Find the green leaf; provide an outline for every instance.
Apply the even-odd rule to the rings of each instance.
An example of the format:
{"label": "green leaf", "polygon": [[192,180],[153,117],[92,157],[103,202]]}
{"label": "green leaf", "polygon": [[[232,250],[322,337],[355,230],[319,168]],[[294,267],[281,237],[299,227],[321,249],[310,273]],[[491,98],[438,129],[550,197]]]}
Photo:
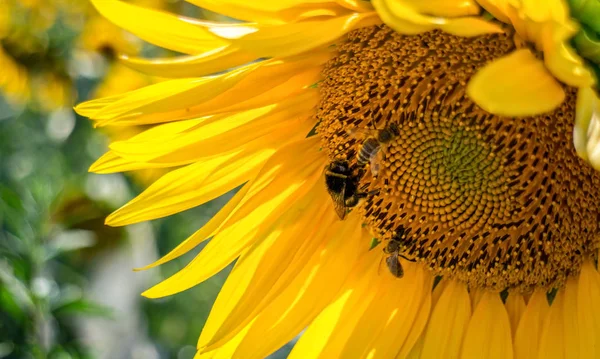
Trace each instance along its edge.
{"label": "green leaf", "polygon": [[571,12],[571,16],[575,18],[585,25],[587,25],[595,31],[600,33],[600,1],[596,0],[568,0],[569,5]]}
{"label": "green leaf", "polygon": [[5,186],[0,186],[0,199],[2,202],[1,208],[5,210],[11,210],[19,212],[23,212],[23,207],[20,196],[14,191],[10,188]]}
{"label": "green leaf", "polygon": [[589,27],[583,26],[574,38],[573,41],[579,55],[597,64],[600,64],[600,37],[595,33]]}
{"label": "green leaf", "polygon": [[27,286],[16,277],[14,275],[9,263],[5,260],[0,260],[0,281],[4,286],[5,289],[10,293],[14,300],[23,310],[31,311],[35,308],[34,303]]}
{"label": "green leaf", "polygon": [[92,231],[82,230],[71,230],[67,231],[62,231],[49,241],[46,250],[46,261],[62,253],[77,250],[94,246],[96,243],[96,236]]}
{"label": "green leaf", "polygon": [[94,316],[108,318],[114,318],[114,311],[110,308],[106,306],[83,299],[79,299],[63,304],[54,309],[54,315],[58,317],[63,316],[75,315]]}

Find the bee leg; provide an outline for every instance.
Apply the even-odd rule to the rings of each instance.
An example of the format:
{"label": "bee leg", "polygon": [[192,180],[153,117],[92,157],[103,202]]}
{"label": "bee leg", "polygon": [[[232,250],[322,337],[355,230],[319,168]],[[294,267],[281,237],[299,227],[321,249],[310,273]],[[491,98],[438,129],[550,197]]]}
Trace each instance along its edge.
{"label": "bee leg", "polygon": [[345,180],[348,176],[346,175],[333,172],[329,171],[327,171],[324,173],[328,176],[344,179]]}
{"label": "bee leg", "polygon": [[363,198],[361,197],[360,197],[358,193],[352,197],[346,198],[344,202],[346,207],[350,207],[348,208],[354,207],[359,203],[359,199]]}
{"label": "bee leg", "polygon": [[410,262],[416,262],[416,259],[410,259],[405,256],[401,254],[399,254],[399,258],[400,257]]}
{"label": "bee leg", "polygon": [[361,199],[364,198],[378,194],[379,194],[380,190],[371,190],[373,191],[366,192],[362,192],[356,193],[356,195],[355,196]]}

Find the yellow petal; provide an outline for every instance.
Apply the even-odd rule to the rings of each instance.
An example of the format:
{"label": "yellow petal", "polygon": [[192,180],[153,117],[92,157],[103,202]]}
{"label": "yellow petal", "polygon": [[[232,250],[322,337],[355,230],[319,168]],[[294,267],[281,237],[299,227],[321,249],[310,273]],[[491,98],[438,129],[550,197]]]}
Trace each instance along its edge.
{"label": "yellow petal", "polygon": [[471,306],[472,312],[474,312],[482,298],[486,290],[478,288],[472,288],[469,292],[469,293],[471,300]]}
{"label": "yellow petal", "polygon": [[273,85],[261,93],[256,92],[256,82],[245,82],[205,103],[192,107],[182,108],[176,105],[169,112],[155,113],[151,112],[97,122],[103,125],[139,125],[152,124],[230,113],[246,111],[280,102],[297,95],[305,91],[321,79],[321,67],[314,67],[303,70],[299,70],[290,76],[282,78],[271,77],[264,79],[259,83]]}
{"label": "yellow petal", "polygon": [[409,352],[404,356],[408,359],[418,359],[422,358],[421,354],[424,347],[424,339],[423,335],[421,335]]}
{"label": "yellow petal", "polygon": [[[368,243],[366,233],[361,230],[361,224],[356,214],[352,213],[343,221],[335,220],[324,238],[329,239],[310,259],[297,275],[289,279],[289,284],[261,312],[247,335],[238,349],[234,358],[252,359],[265,357],[293,338],[309,324],[335,298],[346,279],[354,267],[348,263],[356,263],[360,257],[368,251]],[[361,269],[365,269],[364,264]]]}
{"label": "yellow petal", "polygon": [[360,12],[364,12],[373,11],[373,8],[369,0],[335,0],[335,2],[341,6],[354,11]]}
{"label": "yellow petal", "polygon": [[[386,317],[388,321],[382,327],[381,331],[368,346],[369,350],[367,354],[367,358],[389,358],[395,355],[400,358],[405,357],[412,349],[425,328],[431,309],[431,290],[434,279],[421,266],[406,262],[402,260],[406,275],[414,275],[416,284],[414,289],[409,287],[408,281],[400,288],[395,288],[405,296],[387,308],[377,303],[373,309],[376,313],[388,310]],[[389,287],[395,286],[397,280],[389,275],[387,279]],[[414,290],[410,299],[405,298],[410,289]],[[419,289],[419,283],[423,288]]]}
{"label": "yellow petal", "polygon": [[568,16],[569,9],[567,4],[560,0],[551,0],[543,1],[535,0],[513,1],[503,1],[483,0],[478,2],[498,18],[507,23],[512,24],[520,38],[535,44],[537,49],[543,52],[544,63],[551,74],[562,82],[575,87],[589,87],[595,83],[593,74],[586,66],[584,61],[570,45],[571,38],[575,35],[578,29],[577,23]]}
{"label": "yellow petal", "polygon": [[[241,0],[187,0],[190,2],[202,8],[237,19],[256,22],[269,25],[280,25],[297,21],[314,16],[323,16],[323,10],[328,10],[332,12],[331,16],[337,15],[341,9],[336,9],[338,1],[316,0],[305,1],[301,0],[267,1],[250,2]],[[351,0],[346,0],[345,3],[351,3]]]}
{"label": "yellow petal", "polygon": [[[146,291],[144,295],[150,297],[156,297],[168,295],[187,289],[205,280],[220,271],[238,256],[242,251],[255,242],[263,239],[270,232],[270,226],[276,223],[281,217],[283,213],[293,207],[294,203],[308,193],[322,175],[322,168],[323,164],[322,155],[318,150],[317,140],[312,138],[301,142],[284,147],[271,157],[252,184],[249,192],[254,193],[254,188],[259,188],[256,194],[241,203],[221,227],[213,238],[188,266],[161,283]],[[292,159],[292,153],[303,153],[304,157]],[[261,223],[261,227],[256,227],[255,223]]]}
{"label": "yellow petal", "polygon": [[245,328],[238,333],[229,341],[219,348],[213,351],[204,353],[199,350],[194,357],[194,359],[231,359],[240,342],[244,338],[250,327],[248,324]]}
{"label": "yellow petal", "polygon": [[383,277],[377,274],[381,255],[375,251],[371,251],[363,256],[350,274],[344,287],[340,294],[314,319],[298,341],[287,359],[303,359],[323,357],[326,347],[332,345],[333,336],[347,336],[352,332],[360,316],[364,312],[376,295],[376,291],[370,289],[378,287]]}
{"label": "yellow petal", "polygon": [[551,20],[558,22],[563,22],[567,19],[568,13],[568,6],[563,1],[557,0],[522,0],[522,10],[527,17],[534,21],[539,22]]}
{"label": "yellow petal", "polygon": [[229,0],[225,1],[221,0],[186,0],[189,2],[200,7],[235,19],[258,22],[263,24],[274,25],[283,24],[289,21],[293,21],[293,17],[289,18],[282,16],[275,12],[269,11],[269,8],[259,8],[246,6],[247,2],[238,0]]}
{"label": "yellow petal", "polygon": [[510,293],[506,301],[505,306],[510,319],[512,338],[513,336],[513,342],[516,337],[516,333],[520,320],[524,313],[526,308],[526,304],[524,299],[522,295],[517,293]]}
{"label": "yellow petal", "polygon": [[[284,213],[298,197],[293,193],[282,193],[280,202],[287,201],[283,203],[275,203],[267,202],[266,206],[270,205],[277,214],[265,213],[265,208],[258,208],[255,215],[249,216],[247,220],[238,221],[239,225],[221,229],[196,257],[186,267],[167,279],[144,292],[143,295],[150,298],[165,297],[186,290],[198,284],[211,277],[223,269],[251,245],[256,242],[264,240],[272,233],[262,228],[251,227],[251,223],[256,223],[257,217],[264,217],[263,223],[268,227],[277,224],[280,217],[280,213]],[[230,218],[235,217],[235,211]]]}
{"label": "yellow petal", "polygon": [[452,282],[449,280],[441,278],[433,290],[432,297],[432,304],[433,304],[432,308],[435,308],[441,297],[441,296],[446,289],[446,287]]}
{"label": "yellow petal", "polygon": [[207,223],[189,237],[183,241],[176,247],[158,260],[150,264],[140,268],[136,268],[135,270],[146,270],[165,263],[179,257],[188,252],[202,242],[215,234],[221,226],[245,197],[250,187],[249,182],[236,192],[236,193],[227,203],[226,205],[221,208],[217,214],[212,217]]}
{"label": "yellow petal", "polygon": [[600,276],[591,260],[587,260],[583,264],[577,285],[577,312],[576,316],[579,323],[579,331],[582,357],[587,358],[597,358],[600,353],[600,306],[597,304],[600,303]]}
{"label": "yellow petal", "polygon": [[[257,172],[259,168],[256,163],[247,166],[243,177],[225,184],[225,188],[221,187],[219,191],[214,192],[201,185],[205,182],[214,182],[208,180],[211,174],[220,167],[235,159],[237,154],[215,156],[209,159],[171,171],[160,178],[134,199],[107,217],[106,223],[111,226],[119,226],[164,217],[202,204],[232,189],[251,178],[253,173]],[[264,153],[259,164],[265,161],[272,153]]]}
{"label": "yellow petal", "polygon": [[594,350],[594,348],[588,348],[584,347],[584,342],[582,337],[581,328],[579,320],[578,295],[578,282],[576,278],[570,276],[564,288],[563,315],[564,341],[566,357],[573,358],[584,358],[583,353],[589,353],[590,350]]}
{"label": "yellow petal", "polygon": [[469,82],[467,90],[469,97],[485,110],[492,113],[505,116],[527,116],[551,111],[563,102],[565,94],[560,85],[545,68],[543,63],[539,60],[527,49],[521,49],[501,58],[495,60],[490,64],[481,69],[473,76]]}
{"label": "yellow petal", "polygon": [[421,15],[411,8],[399,2],[384,0],[372,0],[373,5],[384,23],[389,26],[397,32],[401,34],[409,35],[413,35],[429,31],[435,29],[435,24],[440,24],[444,22],[444,18],[435,18],[435,21],[429,21],[426,17]]}
{"label": "yellow petal", "polygon": [[421,13],[426,14],[443,17],[454,17],[472,15],[477,15],[480,13],[480,9],[476,1],[472,0],[431,0],[427,1],[415,0],[401,0],[401,2]]}
{"label": "yellow petal", "polygon": [[190,165],[172,171],[160,178],[143,192],[127,204],[108,216],[106,223],[112,226],[117,226],[164,217],[200,205],[217,197],[253,178],[278,147],[303,139],[310,129],[311,123],[305,122],[303,126],[297,126],[287,123],[288,127],[283,131],[275,131],[262,138],[228,152],[208,157]]}
{"label": "yellow petal", "polygon": [[540,340],[544,322],[547,316],[549,309],[545,290],[536,290],[531,297],[523,314],[519,323],[515,336],[514,344],[515,350],[515,358],[522,359],[536,358],[538,353]]}
{"label": "yellow petal", "polygon": [[461,358],[467,359],[478,358],[513,358],[513,349],[510,325],[508,315],[498,293],[489,292],[485,292],[482,297],[473,314],[469,323],[463,342],[461,352]]}
{"label": "yellow petal", "polygon": [[[293,97],[281,103],[257,109],[232,114],[228,116],[223,115],[204,120],[194,120],[198,124],[182,133],[170,134],[161,134],[148,138],[135,137],[131,139],[111,144],[110,148],[120,156],[137,162],[168,163],[175,165],[193,162],[205,157],[242,148],[249,152],[252,147],[251,141],[256,141],[256,152],[262,148],[270,148],[271,144],[281,143],[283,132],[286,136],[304,138],[306,134],[302,128],[315,124],[311,117],[314,113],[314,108],[318,103],[318,91],[311,89],[298,96]],[[171,124],[165,124],[154,128],[164,127]]]}
{"label": "yellow petal", "polygon": [[[184,134],[200,125],[208,119],[204,118],[199,118],[201,119],[196,119],[184,121],[178,121],[172,122],[158,126],[151,127],[144,130],[143,131],[141,126],[139,132],[129,138],[130,140],[145,141],[161,136],[165,138],[176,136]],[[121,136],[123,127],[113,127],[118,131]],[[130,128],[124,128],[129,130]]]}
{"label": "yellow petal", "polygon": [[348,32],[361,27],[376,25],[381,22],[375,13],[355,13],[353,14],[322,20],[311,20],[279,26],[265,28],[237,39],[232,40],[233,44],[246,51],[254,53],[258,57],[285,57],[301,53],[330,44]]}
{"label": "yellow petal", "polygon": [[142,7],[116,0],[92,0],[93,4],[100,13],[118,26],[155,45],[183,53],[194,54],[215,49],[227,45],[227,41],[213,34],[205,28],[192,24],[193,19],[188,19],[163,12]]}
{"label": "yellow petal", "polygon": [[477,0],[477,3],[498,20],[510,25],[511,21],[510,18],[506,15],[508,11],[507,9],[508,5],[508,2],[503,0]]}
{"label": "yellow petal", "polygon": [[416,350],[420,351],[420,347],[423,343],[423,333],[427,325],[431,311],[433,300],[432,295],[427,291],[419,309],[417,315],[410,331],[397,355],[397,357],[403,358],[408,357]]}
{"label": "yellow petal", "polygon": [[[154,168],[169,167],[171,164],[151,163],[147,163],[142,160],[140,161],[130,160],[122,158],[113,151],[109,151],[95,162],[89,169],[91,172],[102,173],[110,173],[128,171],[146,168]],[[183,121],[173,122],[159,126],[154,127],[139,133],[134,136],[130,137],[128,141],[143,141],[160,137],[179,136],[202,123],[202,120],[189,120]],[[124,132],[118,127],[119,135]]]}
{"label": "yellow petal", "polygon": [[578,88],[576,104],[576,113],[573,137],[574,145],[578,155],[585,160],[589,162],[588,150],[587,148],[589,143],[588,138],[589,130],[592,119],[597,108],[598,101],[596,96],[594,90],[588,87]]}
{"label": "yellow petal", "polygon": [[457,36],[470,37],[478,36],[491,33],[502,33],[503,29],[497,24],[478,17],[464,17],[462,18],[448,19],[446,25],[438,27],[443,31]]}
{"label": "yellow petal", "polygon": [[[260,167],[272,152],[268,151],[253,154],[256,158],[249,161],[250,154],[244,153],[236,153],[229,155],[215,156],[203,161],[171,171],[160,178],[142,193],[107,217],[106,224],[112,226],[120,226],[164,217],[205,203],[221,195],[251,179],[258,171]],[[225,174],[220,170],[226,166],[230,166],[235,163],[238,167],[239,175]]]}
{"label": "yellow petal", "polygon": [[[136,136],[127,140],[114,142],[109,146],[111,150],[118,155],[132,161],[142,162],[165,163],[175,166],[188,164],[220,153],[226,154],[234,150],[250,150],[249,143],[261,137],[262,133],[256,136],[249,134],[243,138],[229,137],[230,141],[223,146],[219,146],[229,132],[238,131],[238,127],[243,127],[249,123],[253,122],[269,112],[272,108],[262,108],[239,113],[235,113],[230,116],[217,116],[196,120],[179,121],[175,123],[187,123],[194,125],[182,133],[157,132],[156,137]],[[155,132],[164,128],[174,123],[168,123],[156,126],[144,132]],[[194,151],[194,147],[202,149],[198,155]],[[276,124],[270,124],[269,129],[274,129]]]}
{"label": "yellow petal", "polygon": [[[403,349],[403,345],[409,337],[416,338],[423,326],[414,327],[421,304],[430,302],[432,278],[419,266],[409,263],[405,266],[405,276],[401,279],[397,279],[388,272],[380,272],[378,261],[374,261],[378,264],[370,266],[363,278],[349,283],[350,287],[342,292],[342,296],[319,315],[303,335],[292,352],[289,358],[309,358],[313,357],[332,358],[360,357],[371,358],[392,358]],[[411,340],[403,352],[408,352],[415,341]],[[417,331],[416,336],[411,335],[413,330]]]}
{"label": "yellow petal", "polygon": [[586,67],[585,62],[570,45],[569,41],[577,31],[577,25],[570,21],[559,27],[548,24],[541,29],[541,40],[544,53],[544,63],[553,75],[561,81],[571,86],[580,87],[589,87],[595,84],[594,74]]}
{"label": "yellow petal", "polygon": [[589,162],[596,170],[600,170],[600,114],[597,110],[590,120],[588,129],[587,138],[586,150]]}
{"label": "yellow petal", "polygon": [[[437,16],[428,16],[421,12],[427,8],[432,7],[430,3],[420,2],[424,5],[416,5],[411,1],[385,0],[373,0],[373,5],[384,22],[399,33],[408,35],[421,33],[435,29],[439,29],[454,35],[461,36],[476,36],[488,33],[499,33],[503,32],[502,28],[496,24],[485,20],[479,17],[474,17],[448,18]],[[448,8],[445,10],[440,9],[441,12],[450,12],[457,11]],[[451,8],[453,4],[446,2]]]}
{"label": "yellow petal", "polygon": [[458,357],[462,340],[467,328],[471,315],[471,307],[470,298],[465,284],[452,280],[447,280],[448,283],[445,288],[433,310],[424,335],[423,349],[421,353],[421,358],[454,358]]}
{"label": "yellow petal", "polygon": [[[347,357],[361,353],[361,357],[371,358],[375,357],[390,358],[400,351],[403,343],[410,333],[420,305],[426,297],[431,295],[431,287],[432,281],[426,280],[423,267],[411,264],[404,266],[405,276],[400,281],[388,272],[382,273],[383,279],[378,286],[371,289],[377,293],[374,298],[363,313],[358,316],[358,321],[355,325],[348,324],[351,330],[349,335],[334,335],[324,352],[325,357]],[[334,347],[339,342],[339,349]]]}
{"label": "yellow petal", "polygon": [[141,170],[152,168],[161,168],[170,167],[170,164],[154,163],[138,162],[125,159],[119,156],[112,151],[108,151],[91,165],[88,172],[103,174]]}
{"label": "yellow petal", "polygon": [[[244,327],[252,320],[252,308],[244,308],[244,304],[250,306],[261,299],[252,294],[248,295],[247,290],[255,281],[268,280],[262,270],[270,268],[262,266],[261,260],[265,259],[265,255],[271,247],[283,241],[281,228],[271,232],[260,242],[246,250],[238,260],[223,286],[212,308],[207,322],[203,330],[203,335],[210,333],[210,339],[217,335],[222,339],[221,345],[230,340],[241,330],[237,325]],[[198,348],[202,351],[208,351],[221,347],[217,346],[210,349],[205,349],[206,343],[202,336],[198,342]],[[232,311],[243,318],[237,318],[236,326],[231,326],[231,317]],[[222,332],[223,328],[228,329],[224,336]],[[243,308],[250,311],[244,313]]]}
{"label": "yellow petal", "polygon": [[326,0],[263,0],[259,2],[249,2],[241,0],[227,0],[221,2],[225,4],[222,4],[223,8],[236,7],[244,7],[255,10],[262,11],[266,10],[275,12],[289,8],[291,8],[302,5],[311,4],[316,4],[329,2]]}
{"label": "yellow petal", "polygon": [[[273,231],[278,238],[255,244],[240,258],[228,281],[232,280],[235,284],[226,284],[216,300],[199,342],[200,347],[208,346],[217,347],[252,320],[282,292],[306,265],[308,261],[329,238],[325,237],[326,231],[321,225],[329,227],[336,219],[327,213],[324,199],[316,196],[325,194],[322,188],[316,187],[311,195],[307,196],[295,209],[287,214],[288,223],[282,220],[282,225]],[[299,231],[304,232],[303,241],[293,240]],[[243,281],[236,278],[247,278]],[[305,214],[298,217],[298,213]]]}
{"label": "yellow petal", "polygon": [[90,118],[96,113],[105,107],[110,105],[114,103],[123,98],[122,93],[117,95],[109,96],[89,101],[83,102],[74,107],[74,109],[79,115]]}
{"label": "yellow petal", "polygon": [[595,169],[600,170],[600,101],[592,88],[580,88],[578,91],[576,109],[576,115],[573,140],[575,148],[579,156],[590,163]]}
{"label": "yellow petal", "polygon": [[[121,95],[117,100],[89,115],[93,119],[98,120],[97,125],[118,124],[145,124],[172,121],[229,112],[246,110],[276,103],[313,84],[320,79],[321,66],[333,55],[327,51],[304,56],[300,56],[283,60],[270,60],[245,66],[218,76],[199,78],[170,80]],[[87,108],[98,107],[93,100],[83,105]]]}
{"label": "yellow petal", "polygon": [[[402,351],[403,355],[405,355],[407,359],[420,359],[424,348],[425,338],[428,326],[430,322],[428,322],[424,330],[416,341],[413,346],[408,353]],[[430,308],[435,308],[439,302],[441,296],[450,282],[451,281],[442,279],[436,285],[431,296],[431,303]],[[429,317],[430,312],[427,316]]]}
{"label": "yellow petal", "polygon": [[154,76],[171,78],[200,77],[231,69],[232,68],[246,64],[256,59],[255,55],[240,50],[230,45],[207,51],[197,55],[149,59],[125,56],[121,56],[120,60],[130,67],[141,72]]}
{"label": "yellow petal", "polygon": [[166,112],[171,110],[190,107],[208,100],[229,89],[258,68],[261,64],[251,64],[228,73],[213,77],[177,79],[162,82],[139,89],[122,95],[120,100],[101,109],[93,115],[93,119],[99,120],[99,126],[108,123],[115,118],[138,115],[143,113]]}
{"label": "yellow petal", "polygon": [[564,289],[560,289],[557,293],[545,319],[542,327],[537,358],[540,359],[553,359],[568,358],[565,345],[565,331],[564,310],[565,296]]}

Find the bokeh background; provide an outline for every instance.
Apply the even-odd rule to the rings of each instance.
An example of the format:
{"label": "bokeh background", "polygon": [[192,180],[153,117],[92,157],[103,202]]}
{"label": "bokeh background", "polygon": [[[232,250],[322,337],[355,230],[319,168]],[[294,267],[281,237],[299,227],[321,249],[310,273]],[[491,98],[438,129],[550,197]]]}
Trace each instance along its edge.
{"label": "bokeh background", "polygon": [[[168,52],[144,43],[101,18],[87,0],[0,0],[0,358],[145,358],[192,358],[195,353],[195,343],[228,270],[181,294],[157,300],[143,299],[141,292],[184,267],[200,248],[160,267],[143,272],[133,272],[133,268],[148,264],[165,254],[206,222],[227,200],[230,194],[202,206],[164,219],[121,228],[104,227],[104,217],[138,193],[161,174],[158,170],[109,175],[88,174],[87,168],[107,150],[108,138],[123,139],[136,134],[93,129],[89,121],[73,113],[73,105],[87,99],[129,91],[161,80],[137,73],[120,63],[117,55],[170,56]],[[179,0],[130,0],[135,3],[200,18],[214,19],[218,16]],[[282,348],[273,358],[284,358],[290,348]]]}

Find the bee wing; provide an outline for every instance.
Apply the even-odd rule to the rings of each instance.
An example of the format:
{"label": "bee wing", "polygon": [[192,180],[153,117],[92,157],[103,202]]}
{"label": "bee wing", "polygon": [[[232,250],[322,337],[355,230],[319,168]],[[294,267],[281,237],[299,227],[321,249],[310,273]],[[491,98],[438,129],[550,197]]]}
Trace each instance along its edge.
{"label": "bee wing", "polygon": [[386,258],[386,263],[392,275],[393,275],[398,278],[402,278],[404,274],[403,268],[400,262],[399,261],[398,256],[395,255],[391,255]]}
{"label": "bee wing", "polygon": [[346,183],[346,176],[340,176],[339,174],[331,173],[329,169],[326,166],[324,173],[325,182],[328,192],[332,199],[334,206],[336,212],[340,219],[344,219],[346,215],[345,197]]}
{"label": "bee wing", "polygon": [[345,204],[345,189],[344,187],[340,193],[331,194],[331,196],[333,200],[334,208],[339,218],[342,220],[345,218],[347,208]]}
{"label": "bee wing", "polygon": [[350,136],[354,138],[365,137],[365,138],[373,135],[377,133],[377,131],[372,129],[355,127],[353,128],[347,129],[346,131]]}
{"label": "bee wing", "polygon": [[381,159],[382,155],[382,151],[378,151],[375,156],[372,157],[370,161],[370,167],[372,174],[373,177],[377,177],[379,172]]}

